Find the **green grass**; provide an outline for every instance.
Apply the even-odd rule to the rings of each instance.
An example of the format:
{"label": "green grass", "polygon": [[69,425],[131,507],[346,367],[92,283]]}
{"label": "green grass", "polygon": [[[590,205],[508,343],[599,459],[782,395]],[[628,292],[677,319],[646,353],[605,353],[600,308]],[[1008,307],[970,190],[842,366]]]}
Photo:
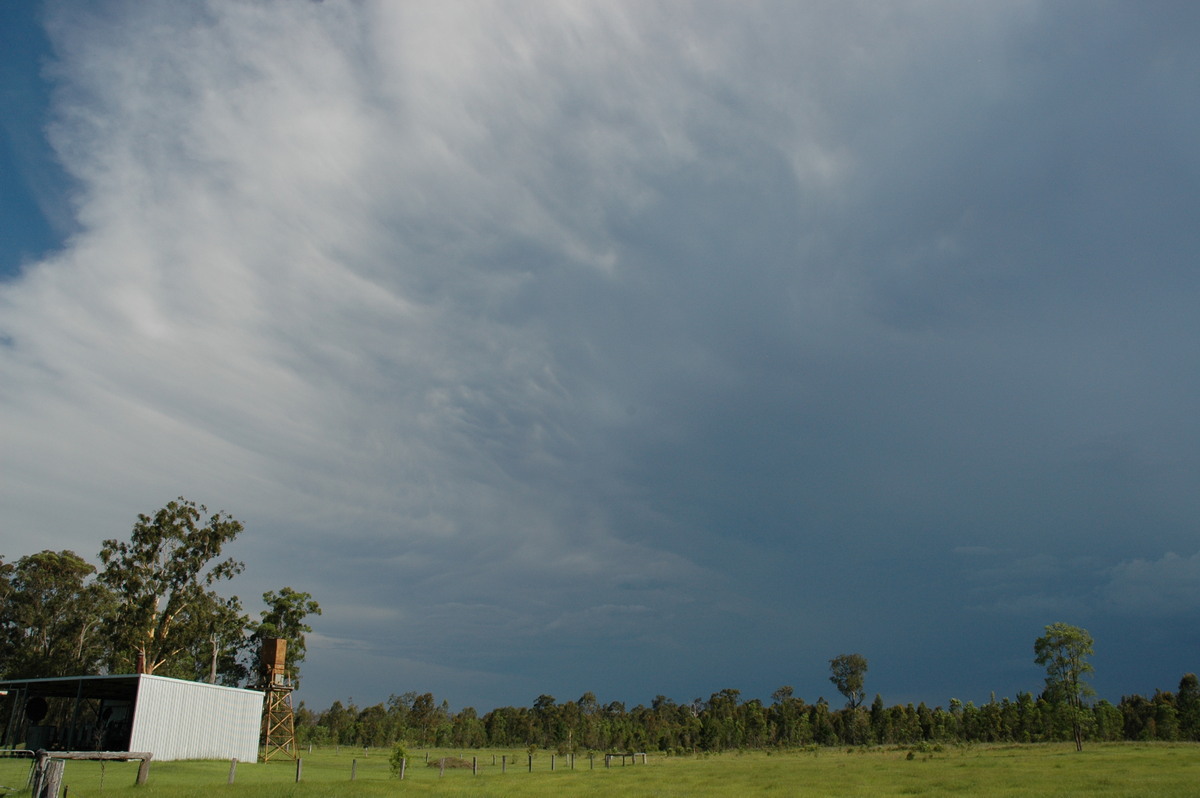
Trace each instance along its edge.
{"label": "green grass", "polygon": [[[442,796],[630,796],[634,798],[665,796],[1082,796],[1193,796],[1200,781],[1200,744],[1092,744],[1079,754],[1069,745],[983,746],[953,748],[908,759],[906,749],[822,749],[816,752],[771,753],[757,752],[691,757],[650,756],[646,765],[604,767],[600,756],[591,770],[585,757],[577,757],[575,771],[559,756],[556,771],[550,772],[550,754],[539,752],[530,774],[523,751],[430,751],[433,763],[441,756],[479,757],[480,773],[448,769],[442,777],[436,767],[424,767],[425,752],[414,752],[404,782],[391,778],[386,750],[323,749],[303,754],[303,781],[295,783],[296,764],[287,760],[237,766],[235,785],[228,785],[229,762],[161,762],[152,764],[148,785],[133,787],[137,763],[67,762],[63,781],[71,798],[198,798],[205,796],[284,798],[419,795]],[[0,759],[0,785],[19,787],[25,783],[29,760]],[[500,755],[509,756],[508,773],[501,773]],[[352,761],[357,760],[356,780],[350,781]]]}

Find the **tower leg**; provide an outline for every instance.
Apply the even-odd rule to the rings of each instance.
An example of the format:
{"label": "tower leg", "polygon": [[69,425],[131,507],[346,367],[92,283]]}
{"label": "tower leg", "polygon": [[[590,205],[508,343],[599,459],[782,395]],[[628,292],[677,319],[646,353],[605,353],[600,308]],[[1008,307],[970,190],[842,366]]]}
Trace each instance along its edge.
{"label": "tower leg", "polygon": [[280,754],[294,760],[297,759],[294,724],[294,710],[291,697],[292,687],[276,684],[271,684],[266,687],[261,740],[263,751],[262,758],[264,762]]}

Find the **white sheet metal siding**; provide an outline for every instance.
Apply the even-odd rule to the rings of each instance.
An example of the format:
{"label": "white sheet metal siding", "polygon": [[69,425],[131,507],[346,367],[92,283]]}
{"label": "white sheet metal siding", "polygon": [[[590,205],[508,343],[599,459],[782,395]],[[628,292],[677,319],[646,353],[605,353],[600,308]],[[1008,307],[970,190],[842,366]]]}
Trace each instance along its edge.
{"label": "white sheet metal siding", "polygon": [[201,759],[237,759],[244,762],[257,762],[264,694],[259,692],[154,676],[140,676],[129,750],[151,752],[156,760]]}

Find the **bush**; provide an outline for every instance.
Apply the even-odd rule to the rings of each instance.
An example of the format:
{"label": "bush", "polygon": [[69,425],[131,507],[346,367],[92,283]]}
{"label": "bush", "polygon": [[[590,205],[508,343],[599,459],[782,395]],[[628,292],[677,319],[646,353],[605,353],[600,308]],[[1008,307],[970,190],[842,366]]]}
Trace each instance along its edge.
{"label": "bush", "polygon": [[393,748],[389,760],[391,772],[394,777],[400,777],[403,764],[408,755],[406,748],[403,742],[397,742]]}

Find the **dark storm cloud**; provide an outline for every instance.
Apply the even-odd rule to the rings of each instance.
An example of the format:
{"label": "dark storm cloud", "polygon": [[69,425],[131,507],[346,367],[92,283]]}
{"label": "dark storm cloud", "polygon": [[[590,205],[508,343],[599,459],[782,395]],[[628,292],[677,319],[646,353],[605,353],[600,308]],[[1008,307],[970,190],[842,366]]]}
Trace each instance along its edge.
{"label": "dark storm cloud", "polygon": [[[827,659],[855,649],[871,659],[872,691],[934,703],[1038,687],[1029,649],[1042,624],[1063,619],[1093,628],[1101,687],[1130,691],[1177,679],[1197,653],[1192,642],[1161,643],[1179,605],[1194,600],[1197,364],[1195,357],[1197,135],[1195,13],[1187,5],[702,5],[680,13],[644,6],[329,4],[216,4],[202,17],[159,6],[116,6],[82,27],[63,6],[50,28],[62,58],[53,140],[69,171],[84,183],[81,236],[0,294],[5,444],[22,455],[5,473],[6,528],[36,528],[82,550],[179,492],[227,508],[249,525],[242,551],[265,589],[284,579],[316,594],[324,606],[304,681],[316,704],[348,693],[367,701],[417,686],[462,703],[525,702],[546,691],[570,699],[587,690],[634,702],[665,692],[682,701],[729,686],[762,696],[786,682],[810,699],[827,692]],[[1105,636],[1158,649],[1153,665],[1116,658],[1104,676]],[[76,523],[94,507],[103,533]]]}

